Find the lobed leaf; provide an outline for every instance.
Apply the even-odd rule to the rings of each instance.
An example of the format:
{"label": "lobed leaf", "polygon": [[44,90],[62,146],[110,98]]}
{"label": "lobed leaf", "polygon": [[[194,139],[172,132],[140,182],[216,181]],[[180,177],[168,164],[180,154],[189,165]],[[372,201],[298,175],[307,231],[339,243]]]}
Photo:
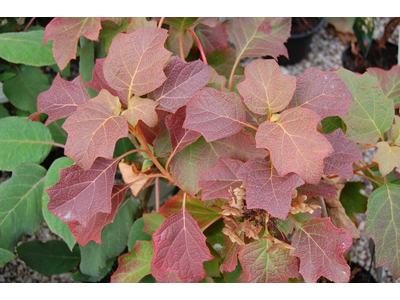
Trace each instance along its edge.
{"label": "lobed leaf", "polygon": [[297,78],[297,84],[295,93],[291,102],[292,107],[302,107],[310,109],[316,112],[323,118],[330,116],[337,116],[346,115],[348,112],[349,106],[354,100],[353,96],[342,80],[332,71],[324,72],[314,67],[310,67],[306,72]]}
{"label": "lobed leaf", "polygon": [[348,282],[350,279],[350,268],[346,261],[343,257],[343,253],[351,247],[352,243],[352,239],[349,234],[343,229],[338,229],[331,223],[330,219],[324,218],[311,218],[303,222],[295,222],[296,230],[292,239],[292,245],[295,249],[291,250],[290,254],[300,258],[300,272],[306,282],[311,283],[316,282],[319,277],[323,276],[334,282]]}
{"label": "lobed leaf", "polygon": [[154,91],[148,94],[148,97],[157,101],[160,103],[158,109],[159,109],[174,113],[181,107],[186,105],[189,101],[195,95],[197,91],[204,87],[211,78],[208,69],[207,65],[200,60],[193,61],[188,63],[182,61],[179,57],[176,57],[165,67],[164,72],[167,79],[161,86]]}
{"label": "lobed leaf", "polygon": [[275,217],[284,220],[287,218],[292,202],[292,194],[295,188],[302,185],[304,182],[297,174],[291,173],[284,176],[279,176],[273,165],[265,160],[260,158],[256,158],[243,164],[237,172],[237,176],[245,182],[246,186],[246,201],[248,209],[263,209]]}
{"label": "lobed leaf", "polygon": [[42,167],[38,165],[30,163],[17,166],[13,170],[12,177],[8,180],[0,185],[0,247],[14,253],[14,248],[19,240],[24,234],[33,235],[41,226],[43,219],[41,211],[41,199],[44,187],[44,182],[46,175],[46,170]]}
{"label": "lobed leaf", "polygon": [[373,159],[373,161],[377,162],[379,165],[379,170],[382,176],[386,176],[387,175],[396,167],[400,167],[400,147],[393,145],[395,146],[390,146],[387,142],[383,141],[382,141],[378,143],[377,142],[376,147],[378,147],[378,150]]}
{"label": "lobed leaf", "polygon": [[202,24],[198,24],[195,28],[195,33],[199,40],[203,48],[204,52],[206,56],[210,55],[214,50],[225,51],[228,49],[227,37],[226,28],[225,26],[221,24],[213,27],[208,25]]}
{"label": "lobed leaf", "polygon": [[50,198],[48,208],[50,212],[66,223],[75,221],[84,227],[88,226],[90,221],[95,214],[99,212],[110,214],[112,209],[111,199],[113,184],[118,160],[110,160],[98,157],[89,170],[85,170],[76,165],[60,170],[60,179],[55,185],[45,190]]}
{"label": "lobed leaf", "polygon": [[45,123],[45,126],[59,119],[68,117],[75,112],[79,104],[82,104],[88,101],[90,97],[83,84],[81,76],[79,76],[70,82],[62,79],[59,73],[58,73],[53,82],[49,90],[44,92],[40,93],[37,99],[37,108],[38,112],[42,112],[47,114],[48,118]]}
{"label": "lobed leaf", "polygon": [[368,68],[367,73],[376,78],[383,92],[388,99],[392,99],[394,104],[396,108],[400,107],[400,83],[399,79],[400,71],[400,66],[395,65],[389,70],[384,70],[380,68]]}
{"label": "lobed leaf", "polygon": [[133,96],[128,103],[128,109],[122,112],[121,116],[125,118],[131,125],[135,127],[140,120],[144,122],[147,126],[151,127],[155,127],[158,122],[158,117],[155,109],[158,105],[158,103],[150,99],[141,98],[137,96]]}
{"label": "lobed leaf", "polygon": [[335,197],[337,193],[335,188],[333,185],[329,184],[326,183],[321,180],[318,184],[307,184],[307,183],[297,188],[298,194],[299,195],[305,195],[308,197],[315,197],[320,196],[324,198]]}
{"label": "lobed leaf", "polygon": [[211,254],[205,242],[206,238],[202,233],[197,223],[194,219],[183,206],[181,210],[170,216],[157,230],[153,236],[154,243],[153,247],[154,255],[152,262],[152,275],[154,268],[162,272],[175,272],[183,282],[197,282],[203,279],[206,275],[203,265],[204,261],[208,261],[214,258]]}
{"label": "lobed leaf", "polygon": [[328,175],[335,174],[348,179],[352,179],[354,175],[353,172],[353,163],[358,160],[363,160],[363,156],[357,145],[354,141],[347,139],[346,138],[342,130],[338,129],[330,134],[325,135],[325,137],[329,142],[335,151],[324,158],[324,167],[323,174]]}
{"label": "lobed leaf", "polygon": [[46,27],[43,42],[43,46],[50,40],[54,40],[53,47],[53,55],[57,63],[58,67],[62,70],[66,67],[70,60],[76,58],[77,44],[81,35],[89,39],[98,41],[99,32],[101,28],[100,18],[92,17],[85,18],[81,17],[65,18],[67,17],[56,17]]}
{"label": "lobed leaf", "polygon": [[246,119],[245,112],[241,99],[237,94],[232,92],[228,93],[224,93],[212,88],[205,87],[188,102],[186,109],[186,118],[183,127],[189,129],[199,132],[204,136],[207,142],[213,141],[236,134],[244,128]]}
{"label": "lobed leaf", "polygon": [[129,24],[127,28],[126,29],[126,33],[130,34],[141,28],[148,27],[157,27],[157,21],[153,20],[147,21],[148,20],[144,17],[134,17],[129,19]]}
{"label": "lobed leaf", "polygon": [[274,113],[279,112],[286,108],[290,102],[293,95],[296,89],[296,77],[292,76],[283,76],[280,71],[279,66],[274,60],[253,60],[245,69],[245,73],[246,79],[237,85],[238,92],[244,97],[244,102],[249,109],[256,114],[265,115],[270,115]]}
{"label": "lobed leaf", "polygon": [[400,186],[385,181],[384,185],[375,190],[370,196],[368,203],[365,235],[370,237],[374,240],[376,249],[376,262],[377,266],[385,265],[397,279],[400,275],[400,235],[399,231],[400,225]]}
{"label": "lobed leaf", "polygon": [[5,249],[0,248],[0,267],[2,267],[9,262],[15,258],[17,258],[16,257],[13,252],[9,251]]}
{"label": "lobed leaf", "polygon": [[166,29],[146,27],[138,30],[131,34],[119,33],[113,40],[110,47],[108,55],[103,63],[104,76],[108,84],[114,89],[118,91],[132,92],[135,95],[140,96],[150,92],[162,85],[166,78],[163,71],[163,67],[171,53],[164,48],[164,43],[167,37]]}
{"label": "lobed leaf", "polygon": [[144,227],[143,227],[142,231],[147,234],[151,236],[155,233],[158,228],[162,225],[165,220],[165,217],[153,210],[151,213],[143,214]]}
{"label": "lobed leaf", "polygon": [[143,231],[144,225],[144,221],[143,217],[141,217],[134,222],[131,228],[130,233],[128,238],[128,242],[127,244],[129,253],[135,246],[137,241],[149,241],[151,240],[151,236]]}
{"label": "lobed leaf", "polygon": [[[186,58],[188,56],[191,49],[193,45],[193,37],[190,32],[186,30],[182,31],[179,29],[175,27],[170,27],[168,31],[168,37],[165,44],[166,49],[167,49],[173,53],[174,55],[182,57],[182,56]],[[181,42],[182,43],[182,49],[181,47]]]}
{"label": "lobed leaf", "polygon": [[319,115],[313,111],[300,107],[296,107],[284,111],[279,117],[276,123],[270,122],[265,122],[260,125],[256,135],[257,148],[265,148],[271,151],[271,160],[279,175],[282,176],[292,172],[296,173],[307,183],[317,184],[320,180],[324,166],[324,158],[329,154],[333,152],[333,148],[325,137],[320,133],[316,129],[317,124],[321,119]]}

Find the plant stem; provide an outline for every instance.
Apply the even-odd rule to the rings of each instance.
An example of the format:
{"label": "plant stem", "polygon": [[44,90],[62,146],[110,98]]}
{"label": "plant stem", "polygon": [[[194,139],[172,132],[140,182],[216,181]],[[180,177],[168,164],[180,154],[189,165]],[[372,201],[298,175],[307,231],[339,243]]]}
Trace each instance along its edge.
{"label": "plant stem", "polygon": [[35,19],[37,17],[35,17],[31,18],[31,19],[23,31],[24,32],[28,31],[27,30],[31,25]]}
{"label": "plant stem", "polygon": [[185,58],[183,48],[183,33],[184,32],[180,31],[179,42],[180,50],[180,54],[182,61],[185,61]]}
{"label": "plant stem", "polygon": [[59,143],[53,142],[50,143],[50,144],[57,147],[64,148],[65,148],[65,145]]}
{"label": "plant stem", "polygon": [[382,184],[379,182],[363,174],[355,173],[355,175],[358,175],[371,181],[372,181],[381,186]]}
{"label": "plant stem", "polygon": [[201,56],[202,59],[205,64],[208,65],[206,57],[202,46],[198,38],[194,32],[189,28],[185,29],[187,30],[191,33],[195,40],[199,48],[199,49]]}
{"label": "plant stem", "polygon": [[156,212],[160,211],[159,210],[160,203],[159,186],[159,177],[156,177],[155,180],[155,196],[156,208]]}
{"label": "plant stem", "polygon": [[235,62],[235,63],[230,74],[229,82],[228,87],[229,91],[232,87],[232,83],[233,81],[234,72],[239,62],[238,58]]}
{"label": "plant stem", "polygon": [[158,28],[161,28],[162,25],[165,18],[166,17],[161,17],[160,22],[159,20]]}
{"label": "plant stem", "polygon": [[131,150],[118,157],[117,159],[121,159],[126,156],[133,153],[140,152],[145,152],[146,154],[146,151],[142,149],[133,149],[135,150]]}
{"label": "plant stem", "polygon": [[375,162],[373,163],[372,163],[368,165],[364,165],[364,166],[353,170],[353,173],[355,173],[362,170],[366,169],[370,169],[368,168],[379,165]]}

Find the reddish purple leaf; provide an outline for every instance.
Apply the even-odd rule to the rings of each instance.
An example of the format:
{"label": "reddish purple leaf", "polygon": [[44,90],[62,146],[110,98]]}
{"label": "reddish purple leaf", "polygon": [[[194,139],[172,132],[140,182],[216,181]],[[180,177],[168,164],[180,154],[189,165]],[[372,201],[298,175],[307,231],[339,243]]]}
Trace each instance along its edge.
{"label": "reddish purple leaf", "polygon": [[198,183],[200,188],[202,188],[202,201],[210,199],[221,198],[230,199],[231,195],[229,191],[230,186],[233,189],[241,185],[242,181],[236,174],[241,166],[244,164],[242,161],[221,157],[218,161],[217,165],[213,168],[203,172]]}
{"label": "reddish purple leaf", "polygon": [[228,236],[224,235],[225,247],[225,252],[226,252],[223,263],[220,266],[220,271],[221,273],[226,272],[230,272],[234,271],[237,265],[238,259],[238,253],[242,248],[243,247],[238,244],[235,242],[234,244]]}
{"label": "reddish purple leaf", "polygon": [[182,61],[177,55],[166,67],[164,70],[165,75],[167,76],[167,80],[157,89],[149,94],[148,97],[160,102],[159,109],[174,113],[181,107],[186,105],[189,101],[196,93],[199,90],[204,87],[211,78],[207,65],[200,60],[187,63]]}
{"label": "reddish purple leaf", "polygon": [[[139,120],[138,125],[138,126],[141,130],[148,144],[149,144],[153,146],[154,139],[160,134],[161,128],[160,124],[159,122],[156,126],[152,127],[147,126],[144,122],[140,121]],[[158,120],[162,120],[167,114],[167,112],[158,110],[156,110],[156,115],[157,113]]]}
{"label": "reddish purple leaf", "polygon": [[330,134],[325,135],[326,138],[330,143],[335,151],[324,158],[324,167],[323,174],[328,175],[335,174],[348,179],[352,179],[354,175],[353,172],[353,162],[359,160],[363,160],[363,156],[360,150],[357,145],[357,143],[349,139],[347,139],[341,129],[338,129]]}
{"label": "reddish purple leaf", "polygon": [[252,209],[259,208],[265,210],[275,217],[280,219],[285,220],[289,212],[292,200],[292,194],[294,189],[305,182],[296,174],[292,173],[281,177],[270,163],[263,159],[257,158],[246,162],[237,172],[237,176],[245,182],[246,186],[246,194],[247,208]]}
{"label": "reddish purple leaf", "polygon": [[279,175],[283,176],[292,172],[296,173],[307,183],[317,184],[320,180],[324,166],[324,158],[329,154],[333,152],[333,148],[323,134],[317,131],[316,127],[321,118],[318,114],[311,110],[300,107],[296,107],[284,111],[279,117],[276,123],[270,122],[265,122],[261,124],[256,134],[256,142],[258,148],[265,148],[270,150],[272,162]]}
{"label": "reddish purple leaf", "polygon": [[237,89],[244,98],[244,102],[249,109],[256,114],[265,115],[270,115],[273,113],[280,112],[288,106],[296,88],[296,77],[292,76],[283,76],[280,71],[279,66],[275,60],[253,60],[245,69],[246,80],[237,85]]}
{"label": "reddish purple leaf", "polygon": [[178,152],[185,147],[190,144],[196,141],[201,135],[199,132],[183,128],[183,126],[186,116],[186,107],[181,107],[173,114],[167,115],[165,118],[165,122],[169,132],[171,141],[172,148],[174,152]]}
{"label": "reddish purple leaf", "polygon": [[156,267],[155,266],[153,262],[151,264],[151,273],[158,283],[183,283],[183,282],[175,272],[171,271],[168,272],[160,270]]}
{"label": "reddish purple leaf", "polygon": [[167,30],[159,28],[146,27],[138,30],[131,34],[120,33],[114,37],[110,46],[108,55],[103,63],[104,76],[108,84],[114,89],[120,91],[130,92],[135,95],[140,96],[148,93],[159,87],[165,81],[166,77],[163,71],[163,67],[171,54],[169,51],[164,48],[164,43],[167,37]]}
{"label": "reddish purple leaf", "polygon": [[101,239],[101,233],[104,227],[108,224],[113,222],[119,207],[123,201],[126,193],[129,188],[129,185],[114,185],[111,196],[111,210],[110,214],[99,212],[93,215],[88,224],[87,227],[83,227],[82,225],[75,221],[68,222],[68,226],[74,236],[76,241],[81,245],[84,246],[91,240],[92,240],[99,244],[102,244]]}
{"label": "reddish purple leaf", "polygon": [[182,127],[200,132],[205,138],[207,142],[209,142],[233,135],[242,130],[245,125],[246,117],[243,104],[239,96],[235,92],[224,93],[212,88],[205,87],[188,102],[186,109],[186,119]]}
{"label": "reddish purple leaf", "polygon": [[158,122],[158,117],[155,108],[157,107],[158,103],[150,99],[142,98],[138,96],[133,96],[129,101],[128,105],[128,109],[122,112],[121,116],[123,116],[131,125],[135,127],[140,120],[144,122],[147,126],[151,128],[156,126]]}
{"label": "reddish purple leaf", "polygon": [[311,218],[303,223],[295,222],[296,226],[296,230],[292,239],[292,245],[295,249],[290,253],[300,259],[300,272],[307,283],[315,283],[321,275],[335,282],[348,282],[350,279],[350,268],[342,254],[352,246],[352,239],[345,229],[339,229],[334,226],[329,218]]}
{"label": "reddish purple leaf", "polygon": [[153,236],[154,243],[153,247],[154,255],[152,263],[157,270],[164,272],[175,272],[183,282],[197,282],[203,279],[206,275],[203,265],[204,261],[208,261],[214,258],[206,245],[206,238],[201,231],[197,223],[183,206],[180,211],[170,216],[157,230]]}
{"label": "reddish purple leaf", "polygon": [[308,197],[315,197],[320,196],[324,198],[327,198],[334,197],[338,194],[334,186],[330,184],[328,184],[322,181],[321,181],[317,184],[305,184],[297,188],[298,194],[299,195],[305,195]]}
{"label": "reddish purple leaf", "polygon": [[103,213],[110,214],[112,206],[111,203],[111,197],[115,174],[118,160],[109,160],[102,158],[98,158],[89,170],[84,170],[76,165],[60,170],[60,179],[55,185],[45,190],[50,198],[48,208],[50,212],[66,223],[75,221],[84,227],[88,226],[91,219],[97,213]]}
{"label": "reddish purple leaf", "polygon": [[384,70],[381,68],[368,68],[367,73],[376,78],[386,97],[393,100],[394,104],[396,108],[400,107],[400,79],[399,81],[400,73],[400,66],[395,65],[389,70]]}
{"label": "reddish purple leaf", "polygon": [[38,112],[42,112],[48,114],[48,118],[46,121],[45,126],[59,119],[68,117],[75,112],[79,104],[83,104],[89,100],[90,96],[84,87],[82,79],[80,75],[70,82],[63,79],[58,73],[49,90],[39,94],[37,101]]}
{"label": "reddish purple leaf", "polygon": [[276,253],[268,253],[267,249],[273,246],[274,244],[262,238],[260,241],[253,242],[242,247],[242,248],[239,254],[239,258],[247,283],[288,283],[289,278],[298,278],[298,260],[289,254],[289,250],[280,245]]}
{"label": "reddish purple leaf", "polygon": [[110,107],[107,99],[112,96],[107,90],[103,90],[99,95],[88,102],[79,106],[75,113],[68,118],[62,126],[63,129],[67,131],[68,135],[67,141],[65,147],[65,154],[74,160],[80,166],[86,170],[90,168],[94,160],[98,157],[103,157],[112,160],[115,146],[118,139],[128,136],[128,127],[125,117],[117,115],[119,111]]}
{"label": "reddish purple leaf", "polygon": [[53,55],[61,71],[66,67],[70,60],[76,58],[77,46],[80,36],[84,36],[88,39],[98,41],[99,32],[101,28],[101,18],[95,17],[90,17],[86,18],[80,17],[56,17],[46,26],[43,44],[44,45],[50,40],[54,39],[53,48]]}
{"label": "reddish purple leaf", "polygon": [[226,51],[228,47],[227,38],[226,28],[223,24],[213,27],[202,24],[197,24],[195,32],[203,48],[204,52],[206,56],[210,55],[216,48],[220,51]]}
{"label": "reddish purple leaf", "polygon": [[89,82],[85,83],[85,86],[89,87],[98,92],[99,92],[103,89],[105,89],[109,91],[112,95],[117,96],[118,96],[121,101],[125,104],[127,105],[128,101],[127,100],[127,93],[123,91],[118,91],[110,87],[110,86],[107,82],[104,76],[103,67],[103,63],[104,65],[105,58],[101,59],[96,59],[95,66],[93,72],[93,78]]}
{"label": "reddish purple leaf", "polygon": [[126,30],[126,33],[132,33],[141,28],[150,27],[157,27],[157,21],[153,20],[147,21],[148,20],[144,17],[134,17],[129,19],[129,25]]}
{"label": "reddish purple leaf", "polygon": [[256,149],[254,139],[252,135],[242,131],[232,136],[228,137],[209,143],[206,142],[202,136],[196,142],[191,144],[175,154],[171,161],[170,168],[171,173],[174,179],[174,184],[178,186],[189,194],[192,195],[196,194],[200,189],[198,182],[203,171],[210,169],[216,166],[219,157],[225,157],[245,161],[258,157],[263,158],[269,154],[263,149]]}
{"label": "reddish purple leaf", "polygon": [[314,67],[310,67],[306,72],[297,78],[297,87],[291,103],[292,107],[296,106],[310,109],[316,112],[323,118],[330,116],[339,116],[347,114],[349,106],[354,100],[353,96],[343,81],[332,71],[324,72]]}

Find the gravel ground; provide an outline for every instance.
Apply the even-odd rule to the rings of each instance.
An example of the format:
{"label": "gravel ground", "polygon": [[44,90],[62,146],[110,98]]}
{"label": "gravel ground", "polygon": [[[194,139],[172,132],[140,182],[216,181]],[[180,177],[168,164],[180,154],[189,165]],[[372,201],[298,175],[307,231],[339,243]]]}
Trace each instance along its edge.
{"label": "gravel ground", "polygon": [[[281,71],[283,75],[291,75],[298,76],[304,73],[309,67],[313,66],[323,71],[328,71],[332,69],[338,69],[341,65],[341,56],[346,46],[342,43],[338,37],[328,34],[327,30],[323,26],[313,37],[310,51],[305,59],[295,65],[281,66]],[[22,261],[16,258],[0,269],[0,282],[73,282],[69,274],[65,274],[49,276],[42,275],[31,269]],[[350,250],[352,261],[358,264],[368,270],[371,262],[370,239],[366,237],[362,237],[359,241],[355,240],[353,245]],[[60,239],[51,232],[44,222],[42,227],[33,237],[25,236],[20,243],[26,241],[37,239],[43,242],[53,239]],[[390,18],[378,18],[377,26],[375,32],[374,37],[381,37],[384,26]],[[395,279],[386,268],[382,267],[382,282],[400,282],[400,278]],[[365,226],[365,214],[357,214],[359,226],[358,229],[361,236]],[[370,162],[374,154],[374,150],[368,150],[364,152],[364,157],[366,162]],[[372,186],[367,184],[362,192],[368,196],[372,190]],[[398,31],[397,29],[390,40],[397,45],[398,42]],[[4,171],[1,175],[2,181],[8,176]],[[371,273],[377,280],[378,277],[374,268]],[[243,62],[244,65],[248,64],[252,59]]]}

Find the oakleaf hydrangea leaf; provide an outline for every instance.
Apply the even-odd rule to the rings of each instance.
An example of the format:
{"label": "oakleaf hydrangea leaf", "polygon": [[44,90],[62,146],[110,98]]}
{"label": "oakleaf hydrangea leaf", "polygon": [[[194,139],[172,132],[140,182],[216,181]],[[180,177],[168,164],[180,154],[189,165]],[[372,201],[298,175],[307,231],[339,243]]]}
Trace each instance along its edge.
{"label": "oakleaf hydrangea leaf", "polygon": [[396,146],[395,145],[391,147],[387,142],[383,141],[380,142],[376,144],[378,148],[377,152],[374,157],[373,160],[379,164],[379,170],[382,176],[386,176],[388,174],[396,167],[400,167],[400,147]]}
{"label": "oakleaf hydrangea leaf", "polygon": [[321,119],[319,115],[313,111],[302,107],[296,107],[284,111],[279,117],[276,123],[270,122],[265,122],[261,124],[256,134],[256,138],[257,148],[265,148],[271,151],[271,158],[274,166],[280,176],[293,172],[298,174],[306,183],[317,184],[320,180],[324,166],[324,158],[329,154],[333,152],[333,148],[325,137],[320,133],[316,129],[317,124]]}
{"label": "oakleaf hydrangea leaf", "polygon": [[257,114],[264,115],[268,114],[269,115],[281,111],[287,107],[291,100],[296,87],[296,76],[283,76],[280,71],[279,66],[274,60],[253,60],[245,69],[245,73],[246,79],[237,85],[237,89],[244,98],[244,102],[251,111]]}
{"label": "oakleaf hydrangea leaf", "polygon": [[90,17],[86,18],[80,17],[56,17],[46,26],[43,44],[44,45],[50,40],[54,39],[53,48],[53,55],[60,69],[63,70],[67,65],[71,59],[75,59],[76,57],[77,46],[80,36],[84,36],[88,39],[98,41],[98,37],[101,26],[101,19],[97,17]]}
{"label": "oakleaf hydrangea leaf", "polygon": [[118,267],[111,277],[111,283],[136,283],[140,281],[146,275],[150,274],[151,270],[151,263],[153,256],[153,250],[151,245],[149,241],[137,241],[136,245],[130,252],[123,255],[119,257],[118,262]]}
{"label": "oakleaf hydrangea leaf", "polygon": [[233,135],[242,130],[245,125],[246,117],[242,101],[238,95],[234,92],[224,93],[212,88],[205,87],[188,102],[186,109],[186,119],[182,127],[200,132],[205,138],[207,142],[209,142]]}
{"label": "oakleaf hydrangea leaf", "polygon": [[60,170],[60,179],[55,185],[45,190],[51,199],[48,205],[49,211],[66,223],[74,221],[78,222],[82,226],[87,227],[92,217],[99,212],[110,214],[112,209],[111,199],[113,184],[118,160],[109,160],[102,158],[98,158],[93,164],[90,169],[85,170],[76,165]]}
{"label": "oakleaf hydrangea leaf", "polygon": [[289,278],[298,278],[298,263],[297,259],[289,254],[290,250],[283,247],[284,246],[279,246],[278,251],[274,253],[268,253],[267,250],[274,245],[265,239],[261,239],[260,241],[253,242],[242,247],[241,251],[239,253],[239,258],[247,283],[288,283]]}
{"label": "oakleaf hydrangea leaf", "polygon": [[[115,115],[118,111],[109,107],[105,95],[111,96],[107,90],[103,90],[100,94],[89,102],[81,105],[78,108],[65,122],[62,127],[68,134],[67,141],[65,147],[65,154],[71,158],[81,167],[86,170],[90,168],[92,164],[97,157],[103,157],[112,160],[115,146],[118,139],[128,136],[128,126],[126,120],[123,116]],[[98,99],[102,102],[97,102]]]}
{"label": "oakleaf hydrangea leaf", "polygon": [[394,104],[396,108],[400,107],[400,66],[395,65],[389,70],[384,70],[380,68],[368,68],[367,73],[376,78],[386,97],[393,100]]}
{"label": "oakleaf hydrangea leaf", "polygon": [[335,174],[348,179],[352,179],[354,175],[353,172],[353,163],[358,160],[363,160],[363,156],[357,145],[354,141],[347,139],[341,129],[337,129],[337,130],[330,134],[325,135],[325,137],[330,143],[334,150],[334,152],[325,157],[324,162],[324,168],[323,173],[326,175],[330,175]]}
{"label": "oakleaf hydrangea leaf", "polygon": [[320,196],[324,198],[326,198],[335,197],[337,193],[335,187],[322,181],[321,181],[317,184],[307,184],[307,183],[297,188],[298,194],[299,195],[305,195],[308,197],[315,197]]}
{"label": "oakleaf hydrangea leaf", "polygon": [[290,254],[300,258],[300,272],[304,279],[308,283],[315,283],[321,275],[335,282],[348,282],[350,279],[350,268],[342,254],[352,246],[352,239],[347,231],[336,228],[328,218],[311,218],[303,222],[295,222],[296,230],[292,239],[292,245],[295,249],[291,250]]}
{"label": "oakleaf hydrangea leaf", "polygon": [[132,17],[134,18],[130,18],[128,28],[127,26],[126,33],[128,33],[128,34],[132,33],[141,28],[148,27],[157,27],[157,21],[153,20],[147,21],[148,20],[144,17]]}
{"label": "oakleaf hydrangea leaf", "polygon": [[155,108],[157,107],[158,103],[153,100],[149,99],[141,98],[137,96],[133,96],[129,101],[128,105],[128,109],[122,112],[121,116],[125,118],[132,126],[136,126],[139,120],[143,121],[147,126],[152,127],[156,126],[158,122],[158,117]]}
{"label": "oakleaf hydrangea leaf", "polygon": [[45,123],[45,126],[59,119],[68,117],[75,112],[79,104],[82,104],[88,101],[90,97],[83,84],[81,76],[76,77],[75,79],[69,82],[61,78],[60,74],[58,73],[54,80],[50,89],[38,95],[37,106],[38,112],[42,112],[47,114],[48,118]]}
{"label": "oakleaf hydrangea leaf", "polygon": [[291,103],[293,107],[302,107],[310,109],[316,112],[323,118],[330,116],[339,116],[347,114],[349,105],[354,101],[353,96],[344,83],[335,73],[330,71],[324,72],[314,67],[310,67],[306,72],[297,78],[297,85],[295,93]]}
{"label": "oakleaf hydrangea leaf", "polygon": [[24,234],[33,235],[40,227],[43,220],[41,209],[41,200],[44,187],[44,182],[46,175],[46,171],[43,167],[36,164],[31,163],[17,166],[13,170],[12,177],[8,180],[0,185],[0,247],[14,253],[14,248],[19,240]]}
{"label": "oakleaf hydrangea leaf", "polygon": [[202,233],[200,227],[194,219],[183,206],[182,209],[169,217],[157,230],[153,236],[154,243],[153,247],[154,255],[151,266],[164,272],[174,271],[183,282],[197,282],[203,279],[206,275],[203,265],[204,261],[208,261],[214,258],[206,245],[206,238]]}
{"label": "oakleaf hydrangea leaf", "polygon": [[216,49],[220,51],[226,51],[228,47],[226,27],[221,24],[217,24],[219,25],[213,27],[208,25],[202,24],[198,24],[195,28],[195,32],[203,48],[204,52],[206,56],[210,55]]}
{"label": "oakleaf hydrangea leaf", "polygon": [[157,108],[174,113],[181,107],[186,105],[199,89],[203,88],[211,78],[207,65],[200,60],[193,61],[188,63],[182,61],[179,57],[175,57],[166,67],[164,70],[165,75],[167,76],[167,80],[158,88],[149,94],[148,97],[157,101],[161,104]]}
{"label": "oakleaf hydrangea leaf", "polygon": [[246,186],[246,198],[247,208],[252,209],[258,208],[265,210],[275,217],[285,220],[289,212],[292,201],[292,194],[294,189],[304,183],[304,182],[297,174],[291,173],[281,177],[270,163],[263,159],[257,158],[244,163],[237,172],[237,176],[245,182]]}
{"label": "oakleaf hydrangea leaf", "polygon": [[349,114],[341,116],[347,126],[346,137],[358,143],[375,144],[380,137],[384,140],[383,134],[390,129],[394,117],[393,100],[386,97],[383,92],[376,79],[367,73],[360,75],[344,69],[340,68],[336,73],[344,82],[354,97],[354,102],[349,107]]}
{"label": "oakleaf hydrangea leaf", "polygon": [[167,37],[167,32],[165,29],[148,27],[140,29],[131,34],[119,33],[113,40],[109,49],[109,53],[103,64],[104,76],[109,85],[114,89],[120,91],[130,92],[138,96],[146,94],[161,86],[166,79],[163,68],[171,53],[164,48],[164,43]]}
{"label": "oakleaf hydrangea leaf", "polygon": [[202,188],[202,201],[206,200],[220,198],[230,199],[232,197],[229,191],[230,187],[234,189],[241,186],[242,180],[236,175],[239,169],[244,163],[240,160],[236,160],[223,157],[219,157],[217,164],[214,168],[204,171],[201,175],[200,179],[198,183],[200,188]]}
{"label": "oakleaf hydrangea leaf", "polygon": [[376,249],[376,260],[377,266],[385,265],[394,276],[396,278],[400,278],[400,234],[399,230],[400,226],[400,187],[386,181],[384,185],[373,192],[368,201],[365,235],[369,236],[374,240]]}
{"label": "oakleaf hydrangea leaf", "polygon": [[400,117],[396,115],[395,116],[395,121],[391,128],[392,129],[391,133],[391,137],[392,143],[398,146],[400,146]]}

